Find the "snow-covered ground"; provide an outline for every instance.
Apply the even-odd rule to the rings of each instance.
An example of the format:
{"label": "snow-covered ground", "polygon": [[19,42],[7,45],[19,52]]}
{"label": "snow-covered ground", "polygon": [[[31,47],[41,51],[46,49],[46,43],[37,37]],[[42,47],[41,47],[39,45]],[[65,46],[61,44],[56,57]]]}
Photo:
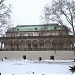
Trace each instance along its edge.
{"label": "snow-covered ground", "polygon": [[70,69],[69,66],[75,65],[75,61],[74,63],[73,60],[53,60],[55,61],[51,60],[44,60],[40,61],[36,60],[26,60],[20,59],[16,60],[16,59],[11,60],[13,59],[7,60],[4,59],[2,62],[0,59],[0,71],[1,75],[75,75],[75,73],[73,73],[68,69]]}

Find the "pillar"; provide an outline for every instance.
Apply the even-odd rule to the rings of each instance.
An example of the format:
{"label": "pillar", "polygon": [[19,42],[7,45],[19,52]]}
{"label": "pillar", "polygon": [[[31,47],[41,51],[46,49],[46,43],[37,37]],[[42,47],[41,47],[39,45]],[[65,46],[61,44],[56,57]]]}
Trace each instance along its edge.
{"label": "pillar", "polygon": [[12,44],[10,44],[11,46],[11,51],[12,49]]}
{"label": "pillar", "polygon": [[33,48],[32,41],[31,43],[31,48]]}
{"label": "pillar", "polygon": [[1,51],[2,49],[2,44],[4,43],[1,43]]}
{"label": "pillar", "polygon": [[44,43],[44,49],[45,47],[45,41]]}
{"label": "pillar", "polygon": [[25,51],[26,49],[26,40],[25,42]]}

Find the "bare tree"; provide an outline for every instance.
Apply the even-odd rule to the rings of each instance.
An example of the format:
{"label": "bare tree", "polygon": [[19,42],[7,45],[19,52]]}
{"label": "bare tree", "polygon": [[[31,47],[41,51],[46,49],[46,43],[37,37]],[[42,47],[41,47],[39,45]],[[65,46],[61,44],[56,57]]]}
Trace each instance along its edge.
{"label": "bare tree", "polygon": [[7,7],[4,2],[6,1],[4,0],[0,0],[0,35],[2,35],[4,31],[6,31],[10,26],[11,28],[11,25],[10,14],[11,12],[11,5],[10,5]]}
{"label": "bare tree", "polygon": [[[49,23],[52,22],[50,21],[55,22],[63,26],[64,25],[66,25],[69,29],[75,39],[75,31],[74,26],[75,28],[75,1],[73,0],[53,0],[52,3],[51,7],[49,4],[46,4],[45,8],[44,6],[44,15],[42,16],[44,21],[44,23]],[[71,41],[72,40],[68,37],[74,49],[75,49],[75,43]],[[67,33],[67,35],[68,35],[68,34]]]}

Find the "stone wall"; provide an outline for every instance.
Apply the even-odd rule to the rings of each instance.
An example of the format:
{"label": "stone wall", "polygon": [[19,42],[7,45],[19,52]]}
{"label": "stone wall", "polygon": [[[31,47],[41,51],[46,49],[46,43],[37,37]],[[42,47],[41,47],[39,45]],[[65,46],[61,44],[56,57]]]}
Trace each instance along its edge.
{"label": "stone wall", "polygon": [[52,59],[51,56],[54,56],[54,59],[60,59],[67,60],[71,60],[75,59],[75,55],[74,55],[73,51],[55,51],[57,52],[53,51],[0,51],[0,59],[7,57],[7,59],[12,58],[17,58],[15,59],[22,58],[24,57],[22,56],[26,56],[26,59],[39,59],[40,56],[44,61],[46,59],[51,60]]}

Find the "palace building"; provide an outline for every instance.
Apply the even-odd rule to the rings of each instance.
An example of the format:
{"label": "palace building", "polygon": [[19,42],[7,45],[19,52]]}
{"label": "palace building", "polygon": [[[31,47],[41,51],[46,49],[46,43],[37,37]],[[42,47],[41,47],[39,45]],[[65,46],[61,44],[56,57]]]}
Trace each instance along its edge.
{"label": "palace building", "polygon": [[[1,50],[8,51],[43,51],[58,50],[67,50],[67,49],[71,50],[72,48],[71,42],[75,42],[73,36],[68,34],[70,33],[69,32],[68,28],[65,26],[61,26],[57,24],[46,24],[42,25],[19,25],[13,28],[8,29],[6,33],[6,36],[2,37],[0,41],[2,42],[1,46]],[[4,48],[2,48],[2,44],[4,44]],[[69,39],[68,37],[69,36]],[[69,40],[70,39],[72,40]]]}
{"label": "palace building", "polygon": [[3,58],[21,58],[23,57],[25,59],[49,59],[47,60],[52,59],[68,59],[70,60],[75,59],[75,53],[74,49],[72,45],[72,43],[75,43],[75,42],[74,38],[75,39],[73,35],[69,35],[69,30],[66,26],[62,26],[57,24],[45,24],[41,25],[18,25],[15,27],[8,29],[6,33],[5,32],[5,36],[1,37],[0,38],[1,45],[0,52],[0,59]]}

